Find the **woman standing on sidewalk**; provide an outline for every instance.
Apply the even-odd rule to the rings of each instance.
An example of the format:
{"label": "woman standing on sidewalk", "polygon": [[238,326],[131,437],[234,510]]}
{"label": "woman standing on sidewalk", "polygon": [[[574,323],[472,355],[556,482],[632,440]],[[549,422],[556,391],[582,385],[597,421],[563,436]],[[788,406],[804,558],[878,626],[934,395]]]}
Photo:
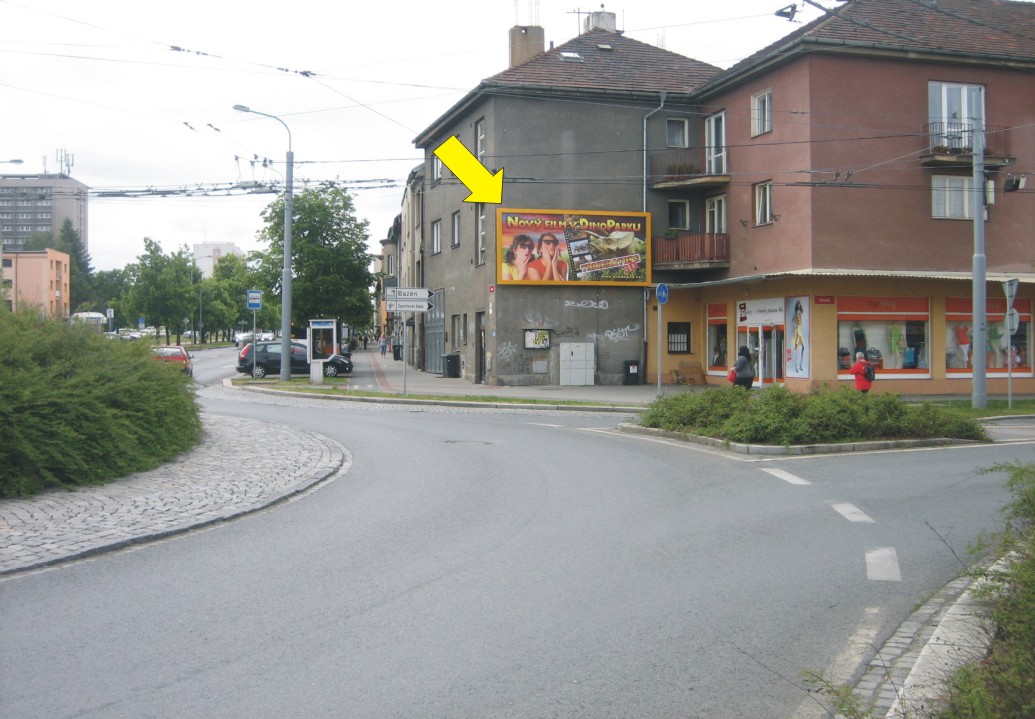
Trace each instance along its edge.
{"label": "woman standing on sidewalk", "polygon": [[386,354],[388,346],[388,340],[386,335],[382,334],[379,338],[379,344],[380,354],[382,358],[386,357]]}

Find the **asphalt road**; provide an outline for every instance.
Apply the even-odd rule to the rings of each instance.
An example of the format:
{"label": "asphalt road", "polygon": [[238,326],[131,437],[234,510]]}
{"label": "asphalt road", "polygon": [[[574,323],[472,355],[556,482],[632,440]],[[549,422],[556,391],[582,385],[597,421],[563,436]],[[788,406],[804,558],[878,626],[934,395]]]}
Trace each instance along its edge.
{"label": "asphalt road", "polygon": [[346,475],[314,492],[255,515],[181,538],[0,581],[4,665],[0,677],[0,715],[23,717],[630,717],[801,717],[822,715],[799,672],[832,670],[834,679],[847,680],[921,600],[957,574],[967,547],[981,531],[998,527],[1003,478],[974,472],[998,461],[1032,458],[1031,446],[976,447],[753,462],[679,443],[614,433],[620,415],[341,403],[243,394],[214,386],[200,391],[206,412],[272,420],[327,435],[348,447],[355,461]]}

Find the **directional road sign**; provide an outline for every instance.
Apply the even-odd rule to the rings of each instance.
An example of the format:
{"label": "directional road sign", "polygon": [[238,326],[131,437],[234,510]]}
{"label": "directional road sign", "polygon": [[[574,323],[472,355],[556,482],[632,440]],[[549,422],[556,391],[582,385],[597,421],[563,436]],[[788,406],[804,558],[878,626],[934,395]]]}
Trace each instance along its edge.
{"label": "directional road sign", "polygon": [[400,300],[386,300],[386,310],[392,312],[426,312],[434,307],[431,303],[426,300],[414,300],[402,299]]}
{"label": "directional road sign", "polygon": [[385,300],[427,300],[431,298],[432,294],[431,290],[424,288],[392,287],[385,287]]}
{"label": "directional road sign", "polygon": [[656,290],[656,294],[659,304],[663,304],[667,303],[669,296],[669,290],[666,284],[662,283],[659,283]]}

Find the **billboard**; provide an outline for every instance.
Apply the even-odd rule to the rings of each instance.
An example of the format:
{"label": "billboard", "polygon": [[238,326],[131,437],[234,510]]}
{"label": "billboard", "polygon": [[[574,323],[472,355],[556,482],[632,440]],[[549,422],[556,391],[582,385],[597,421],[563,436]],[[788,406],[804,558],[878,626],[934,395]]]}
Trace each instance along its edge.
{"label": "billboard", "polygon": [[497,209],[497,256],[499,284],[560,285],[568,284],[646,286],[651,284],[650,251],[650,214],[646,213],[566,210]]}

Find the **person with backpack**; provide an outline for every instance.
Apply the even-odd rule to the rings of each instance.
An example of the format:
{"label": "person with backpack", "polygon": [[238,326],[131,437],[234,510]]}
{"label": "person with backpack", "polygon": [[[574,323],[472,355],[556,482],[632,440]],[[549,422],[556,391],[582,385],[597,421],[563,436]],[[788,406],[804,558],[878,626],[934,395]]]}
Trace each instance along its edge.
{"label": "person with backpack", "polygon": [[875,371],[872,364],[867,360],[864,352],[856,352],[855,357],[856,361],[849,371],[854,377],[854,387],[862,393],[866,394],[872,386],[875,376]]}

